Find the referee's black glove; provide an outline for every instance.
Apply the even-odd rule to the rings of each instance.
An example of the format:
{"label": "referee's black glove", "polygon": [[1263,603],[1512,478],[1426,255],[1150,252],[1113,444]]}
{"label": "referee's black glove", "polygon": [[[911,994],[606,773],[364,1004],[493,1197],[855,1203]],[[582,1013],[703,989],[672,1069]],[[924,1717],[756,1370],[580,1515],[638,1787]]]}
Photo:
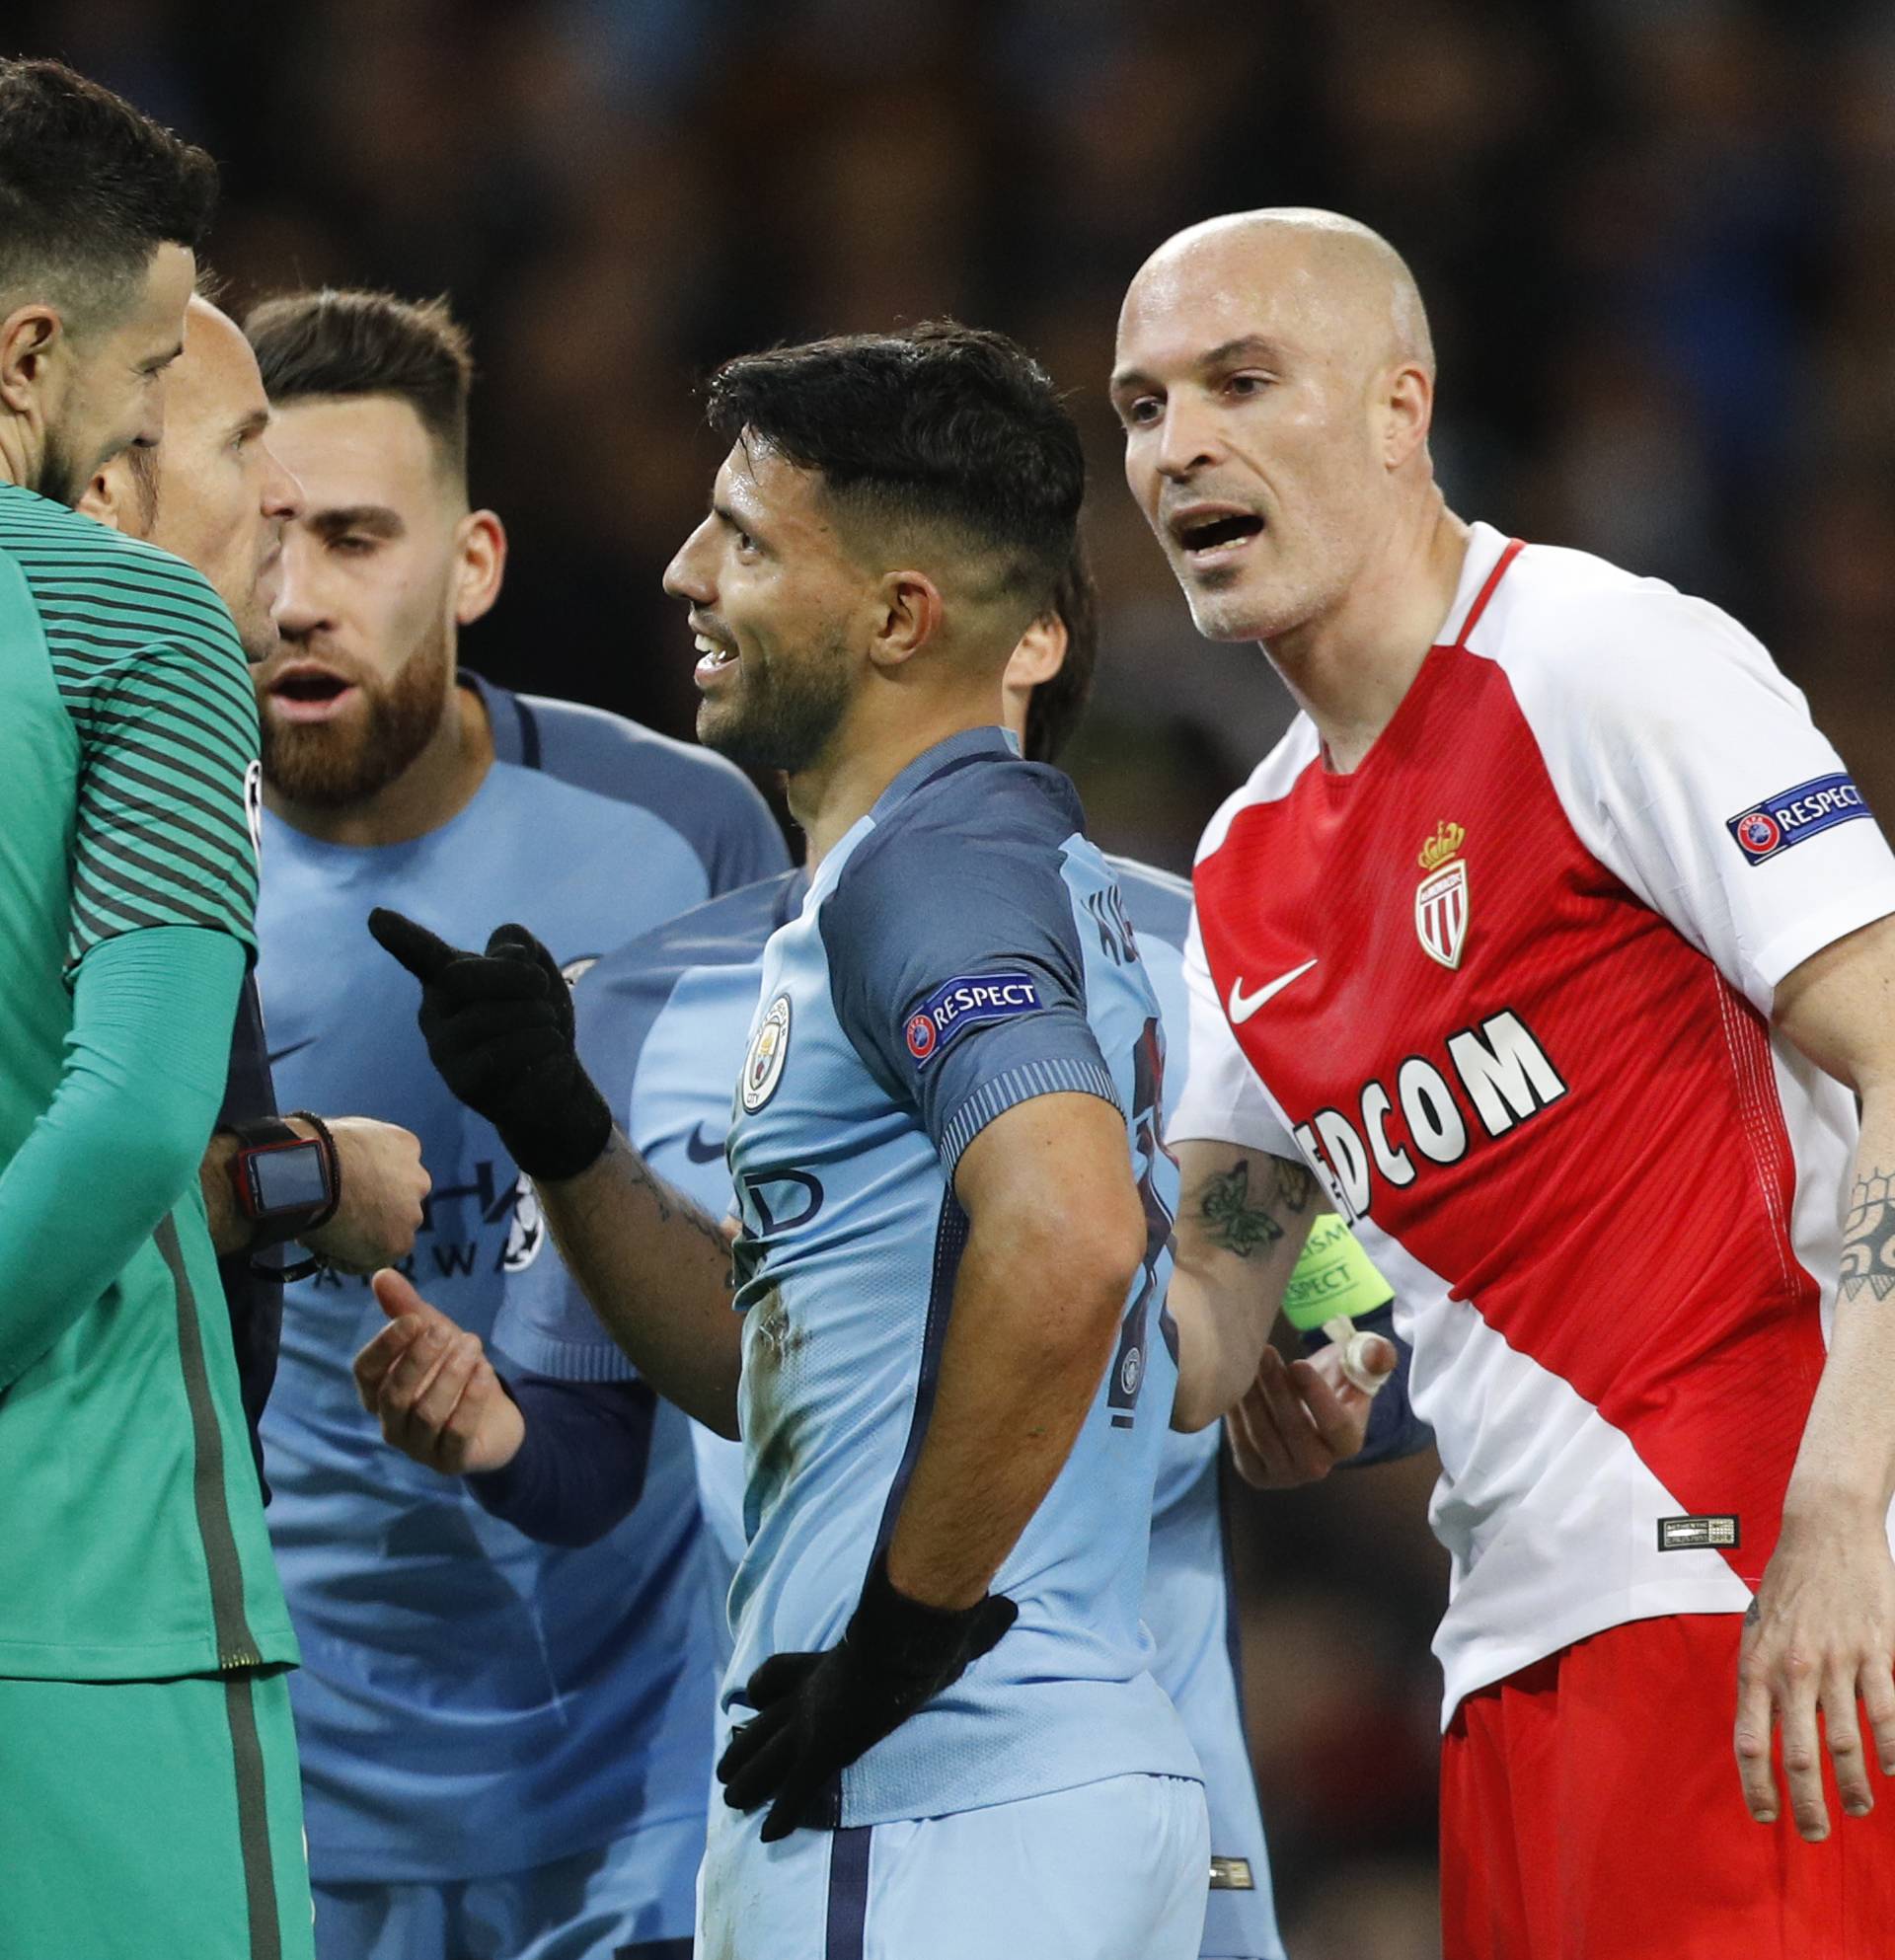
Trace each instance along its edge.
{"label": "referee's black glove", "polygon": [[735,1731],[716,1769],[727,1805],[747,1812],[775,1798],[760,1835],[765,1843],[781,1840],[799,1827],[834,1828],[839,1821],[838,1773],[946,1688],[998,1643],[1019,1615],[1015,1601],[992,1593],[965,1611],[935,1610],[898,1593],[887,1577],[884,1554],[877,1556],[840,1644],[826,1651],[778,1654],[753,1672],[744,1696],[759,1712]]}
{"label": "referee's black glove", "polygon": [[484,954],[458,949],[404,915],[379,907],[369,914],[368,929],[379,944],[422,983],[418,1022],[436,1070],[459,1100],[493,1123],[519,1168],[531,1177],[556,1180],[575,1175],[596,1161],[608,1144],[613,1126],[609,1109],[576,1057],[570,990],[550,952],[522,925],[504,924],[491,936]]}

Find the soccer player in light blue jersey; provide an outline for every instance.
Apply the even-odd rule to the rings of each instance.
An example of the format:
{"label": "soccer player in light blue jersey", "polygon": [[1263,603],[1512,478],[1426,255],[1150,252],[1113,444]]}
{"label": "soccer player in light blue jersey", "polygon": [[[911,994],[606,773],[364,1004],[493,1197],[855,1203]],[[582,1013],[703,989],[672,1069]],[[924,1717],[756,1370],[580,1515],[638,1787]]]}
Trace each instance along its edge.
{"label": "soccer player in light blue jersey", "polygon": [[[572,1051],[570,1001],[549,954],[515,927],[469,955],[386,912],[375,931],[423,981],[421,1020],[443,1076],[508,1137],[582,1286],[645,1381],[727,1435],[743,1413],[746,1549],[730,1596],[736,1650],[722,1690],[725,1741],[700,1894],[700,1951],[720,1956],[1074,1954],[1182,1960],[1197,1953],[1210,1847],[1195,1755],[1149,1666],[1140,1620],[1149,1519],[1176,1372],[1159,1302],[1169,1261],[1171,1165],[1158,1148],[1159,1003],[1066,780],[1022,760],[996,722],[1002,670],[1070,557],[1084,475],[1075,430],[1042,373],[1000,338],[951,327],[814,344],[730,363],[712,382],[712,424],[732,442],[707,516],[667,574],[700,635],[701,736],[788,775],[791,804],[809,837],[810,889],[767,945],[727,1148],[740,1209],[734,1300],[725,1235],[628,1147]],[[388,1371],[398,1395],[440,1370],[407,1353]],[[413,1303],[412,1288],[378,1278],[385,1308]]]}
{"label": "soccer player in light blue jersey", "polygon": [[[594,1538],[640,1500],[640,1461],[581,1409],[637,1374],[550,1249],[512,1276],[492,1339],[502,1369],[522,1368],[569,1386],[558,1401],[467,1348],[416,1403],[384,1399],[389,1362],[431,1321],[415,1313],[401,1334],[366,1349],[361,1386],[398,1443],[430,1467],[468,1472],[490,1507],[534,1536]],[[662,1178],[718,1216],[733,1202],[723,1149],[733,1086],[758,1005],[764,945],[799,909],[808,879],[795,870],[699,907],[604,957],[574,983],[576,1047],[627,1137]],[[1280,1954],[1260,1814],[1243,1726],[1216,1427],[1168,1437],[1158,1479],[1143,1618],[1154,1638],[1153,1674],[1176,1706],[1204,1770],[1213,1850],[1200,1960],[1276,1960]],[[1007,669],[1003,714],[1029,760],[1054,762],[1084,710],[1097,650],[1092,581],[1077,559],[1062,578],[1053,608],[1024,635]],[[1187,1066],[1188,1030],[1181,958],[1191,897],[1184,881],[1121,858],[1108,859],[1162,1007],[1168,1080]],[[709,1592],[725,1662],[730,1650],[725,1600],[744,1550],[742,1447],[694,1423]],[[1349,1462],[1371,1463],[1414,1446],[1397,1383],[1367,1409],[1341,1385],[1337,1404],[1369,1424],[1368,1444]],[[1365,1313],[1356,1325],[1390,1332],[1385,1305]],[[1326,1263],[1322,1275],[1332,1298],[1336,1279]]]}
{"label": "soccer player in light blue jersey", "polygon": [[[596,956],[680,910],[782,867],[787,856],[764,802],[731,765],[598,712],[507,692],[456,671],[457,635],[494,602],[505,551],[499,520],[469,505],[464,462],[469,356],[445,311],[367,294],[321,293],[268,303],[246,322],[273,406],[272,446],[305,487],[304,508],[286,530],[279,650],[257,668],[266,791],[260,970],[277,1091],[287,1105],[354,1109],[416,1132],[434,1182],[410,1266],[476,1335],[491,1328],[505,1276],[538,1232],[503,1141],[444,1090],[413,1025],[407,983],[363,930],[373,905],[397,905],[450,934],[525,910],[565,963]],[[709,1745],[703,1734],[692,1464],[680,1417],[655,1418],[648,1391],[625,1390],[604,1417],[643,1449],[648,1509],[634,1525],[583,1550],[534,1544],[488,1516],[474,1497],[385,1451],[355,1398],[348,1362],[380,1316],[366,1281],[331,1270],[288,1289],[279,1371],[263,1429],[273,1487],[271,1534],[307,1663],[294,1686],[322,1960],[588,1960],[687,1952]]]}

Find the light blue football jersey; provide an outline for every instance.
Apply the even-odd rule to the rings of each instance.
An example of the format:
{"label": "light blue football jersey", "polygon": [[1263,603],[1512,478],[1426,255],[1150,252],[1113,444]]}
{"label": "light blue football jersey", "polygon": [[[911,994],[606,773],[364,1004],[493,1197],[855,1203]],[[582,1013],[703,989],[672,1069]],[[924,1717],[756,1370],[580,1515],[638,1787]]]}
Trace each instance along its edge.
{"label": "light blue football jersey", "polygon": [[1163,1052],[1157,1001],[1068,779],[1019,760],[1010,735],[982,728],[938,744],[908,766],[818,866],[801,909],[765,946],[758,1014],[739,1077],[727,1149],[741,1227],[734,1248],[744,1342],[739,1407],[745,1454],[745,1552],[729,1596],[735,1650],[720,1701],[727,1723],[745,1718],[749,1675],[774,1653],[830,1647],[842,1634],[874,1554],[888,1542],[926,1433],[968,1221],[951,1187],[960,1155],[987,1124],[1027,1099],[1055,1092],[1098,1094],[1121,1110],[1149,1224],[1147,1259],[1128,1292],[1122,1332],[1065,1467],[992,1582],[1019,1605],[1019,1620],[993,1651],[842,1772],[830,1817],[843,1828],[944,1814],[1132,1773],[1197,1776],[1197,1762],[1171,1704],[1149,1672],[1150,1644],[1140,1622],[1153,1491],[1176,1380],[1163,1308],[1177,1172],[1157,1142]]}
{"label": "light blue football jersey", "polygon": [[[1222,1424],[1190,1434],[1171,1433],[1159,1473],[1144,1612],[1157,1650],[1151,1667],[1179,1712],[1202,1766],[1211,1826],[1213,1876],[1200,1950],[1204,1960],[1283,1960],[1267,1853],[1243,1706],[1241,1650],[1223,1499]],[[1188,1070],[1189,1015],[1183,972],[1183,948],[1192,901],[1188,882],[1117,857],[1108,859],[1159,999],[1167,1043],[1167,1082],[1181,1084]]]}
{"label": "light blue football jersey", "polygon": [[[722,1144],[730,1115],[724,1082],[734,1082],[759,1003],[763,945],[800,907],[807,879],[793,872],[704,905],[606,956],[580,978],[575,989],[579,1050],[628,1136],[658,1173],[720,1218],[733,1203]],[[1158,1478],[1143,1617],[1155,1642],[1152,1671],[1176,1707],[1203,1766],[1215,1853],[1227,1882],[1210,1896],[1203,1954],[1272,1960],[1280,1953],[1267,1856],[1242,1713],[1235,1615],[1220,1496],[1219,1430],[1167,1434]],[[493,1340],[522,1366],[574,1381],[627,1380],[635,1375],[550,1247],[509,1282]],[[1114,857],[1110,864],[1160,1005],[1171,1080],[1185,1066],[1188,1025],[1181,953],[1191,895],[1184,881]],[[726,1599],[744,1550],[742,1447],[692,1423],[706,1532],[703,1547],[716,1630],[725,1661],[731,1651]]]}
{"label": "light blue football jersey", "polygon": [[[724,1028],[748,999],[754,1023],[727,1148],[740,1196],[746,1477],[743,1554],[729,1598],[737,1644],[722,1703],[741,1716],[741,1685],[769,1652],[830,1645],[842,1631],[877,1544],[886,1540],[922,1439],[965,1224],[950,1185],[957,1155],[985,1122],[1031,1094],[1071,1089],[1107,1096],[1124,1111],[1152,1221],[1150,1262],[1129,1297],[1124,1331],[1070,1462],[994,1583],[1021,1602],[1021,1620],[993,1655],[846,1773],[837,1808],[844,1823],[938,1813],[1136,1772],[1195,1775],[1196,1764],[1170,1704],[1151,1678],[1139,1612],[1149,1512],[1176,1374],[1160,1314],[1175,1170],[1152,1142],[1162,1050],[1157,1006],[1104,863],[1087,840],[1071,786],[1054,772],[1020,763],[998,729],[960,735],[913,763],[827,858],[801,905],[769,939],[759,986],[667,942],[684,970],[663,1005],[667,1034],[683,1025],[691,1004],[721,999]],[[654,1164],[716,1203],[729,1191],[710,1175],[720,1122],[703,1091],[707,1045],[698,1038],[659,1084],[647,1008],[626,1107]],[[537,1368],[556,1369],[561,1317],[536,1313],[518,1290],[500,1344]],[[611,973],[578,989],[584,1041],[610,989]],[[713,911],[752,936],[763,922],[734,899]],[[704,945],[728,947],[718,919],[700,916]]]}
{"label": "light blue football jersey", "polygon": [[[764,945],[800,908],[807,878],[791,872],[704,905],[608,955],[579,977],[574,994],[579,1050],[626,1134],[658,1174],[720,1218],[732,1208],[724,1146],[733,1084],[758,1008]],[[1156,1645],[1151,1670],[1171,1697],[1200,1758],[1223,1883],[1209,1898],[1203,1955],[1275,1960],[1280,1953],[1264,1837],[1242,1712],[1236,1627],[1220,1489],[1220,1430],[1166,1437],[1157,1485],[1143,1618]],[[607,1334],[551,1247],[510,1280],[493,1340],[524,1367],[573,1381],[631,1380],[637,1372]],[[1186,1066],[1189,1022],[1181,965],[1191,896],[1187,882],[1121,858],[1107,858],[1162,1010],[1168,1081]],[[730,1658],[727,1595],[744,1552],[742,1446],[692,1423],[703,1511],[706,1577],[721,1658]]]}
{"label": "light blue football jersey", "polygon": [[[434,1881],[513,1872],[615,1840],[635,1824],[701,1813],[707,1768],[696,1485],[684,1417],[661,1408],[640,1510],[599,1544],[576,1549],[539,1545],[484,1511],[465,1489],[388,1449],[357,1402],[348,1364],[384,1321],[364,1280],[325,1275],[287,1290],[280,1369],[262,1429],[275,1497],[268,1520],[306,1663],[293,1681],[313,1872],[319,1881]],[[491,1334],[508,1267],[524,1260],[538,1238],[537,1214],[493,1129],[454,1099],[431,1067],[416,1023],[417,986],[367,936],[366,913],[380,903],[410,914],[456,943],[480,945],[502,920],[527,923],[568,965],[593,958],[720,890],[776,872],[788,859],[763,799],[727,763],[594,711],[484,687],[497,757],[472,801],[447,824],[413,842],[378,848],[333,847],[265,816],[260,976],[279,1104],[399,1121],[418,1134],[434,1185],[410,1270],[422,1292],[465,1327]]]}

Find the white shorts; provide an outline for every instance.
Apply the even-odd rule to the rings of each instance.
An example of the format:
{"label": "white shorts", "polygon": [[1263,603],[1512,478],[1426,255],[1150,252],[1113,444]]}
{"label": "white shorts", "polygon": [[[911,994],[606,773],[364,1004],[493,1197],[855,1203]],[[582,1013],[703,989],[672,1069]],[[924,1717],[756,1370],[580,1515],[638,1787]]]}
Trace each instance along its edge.
{"label": "white shorts", "polygon": [[1196,1780],[1129,1774],[1033,1798],[940,1817],[829,1832],[802,1830],[769,1847],[759,1837],[765,1809],[744,1815],[715,1800],[698,1901],[698,1960],[967,1960],[970,1955],[1032,1956],[1032,1960],[1196,1960],[1206,1906],[1210,1844],[1203,1788]]}

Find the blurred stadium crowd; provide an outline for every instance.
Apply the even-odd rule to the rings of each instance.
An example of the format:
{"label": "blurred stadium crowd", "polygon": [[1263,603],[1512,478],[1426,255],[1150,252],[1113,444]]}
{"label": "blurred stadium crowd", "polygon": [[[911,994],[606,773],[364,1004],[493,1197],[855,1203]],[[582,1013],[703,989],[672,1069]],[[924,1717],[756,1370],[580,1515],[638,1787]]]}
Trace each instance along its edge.
{"label": "blurred stadium crowd", "polygon": [[[1895,11],[1824,0],[1762,8],[1701,0],[1260,0],[1203,12],[1138,0],[313,0],[289,10],[226,0],[15,0],[12,47],[62,56],[212,150],[225,167],[225,202],[209,255],[240,308],[267,290],[329,281],[448,294],[475,332],[474,493],[505,517],[514,547],[506,598],[467,649],[478,670],[689,732],[692,650],[657,582],[715,466],[690,386],[719,357],[779,339],[953,314],[1020,335],[1072,392],[1097,471],[1088,530],[1103,602],[1099,709],[1071,758],[1102,844],[1184,869],[1202,820],[1275,738],[1288,703],[1256,652],[1197,641],[1172,577],[1123,490],[1103,383],[1124,279],[1169,231],[1210,212],[1275,202],[1330,204],[1380,227],[1410,259],[1432,311],[1443,387],[1435,449],[1451,505],[1520,534],[1589,548],[1721,603],[1767,640],[1887,821],[1895,791]],[[1432,1791],[1437,1677],[1425,1649],[1444,1575],[1423,1519],[1429,1465],[1408,1463],[1243,1508],[1250,1713],[1289,1947],[1298,1960],[1417,1960],[1433,1950]]]}

